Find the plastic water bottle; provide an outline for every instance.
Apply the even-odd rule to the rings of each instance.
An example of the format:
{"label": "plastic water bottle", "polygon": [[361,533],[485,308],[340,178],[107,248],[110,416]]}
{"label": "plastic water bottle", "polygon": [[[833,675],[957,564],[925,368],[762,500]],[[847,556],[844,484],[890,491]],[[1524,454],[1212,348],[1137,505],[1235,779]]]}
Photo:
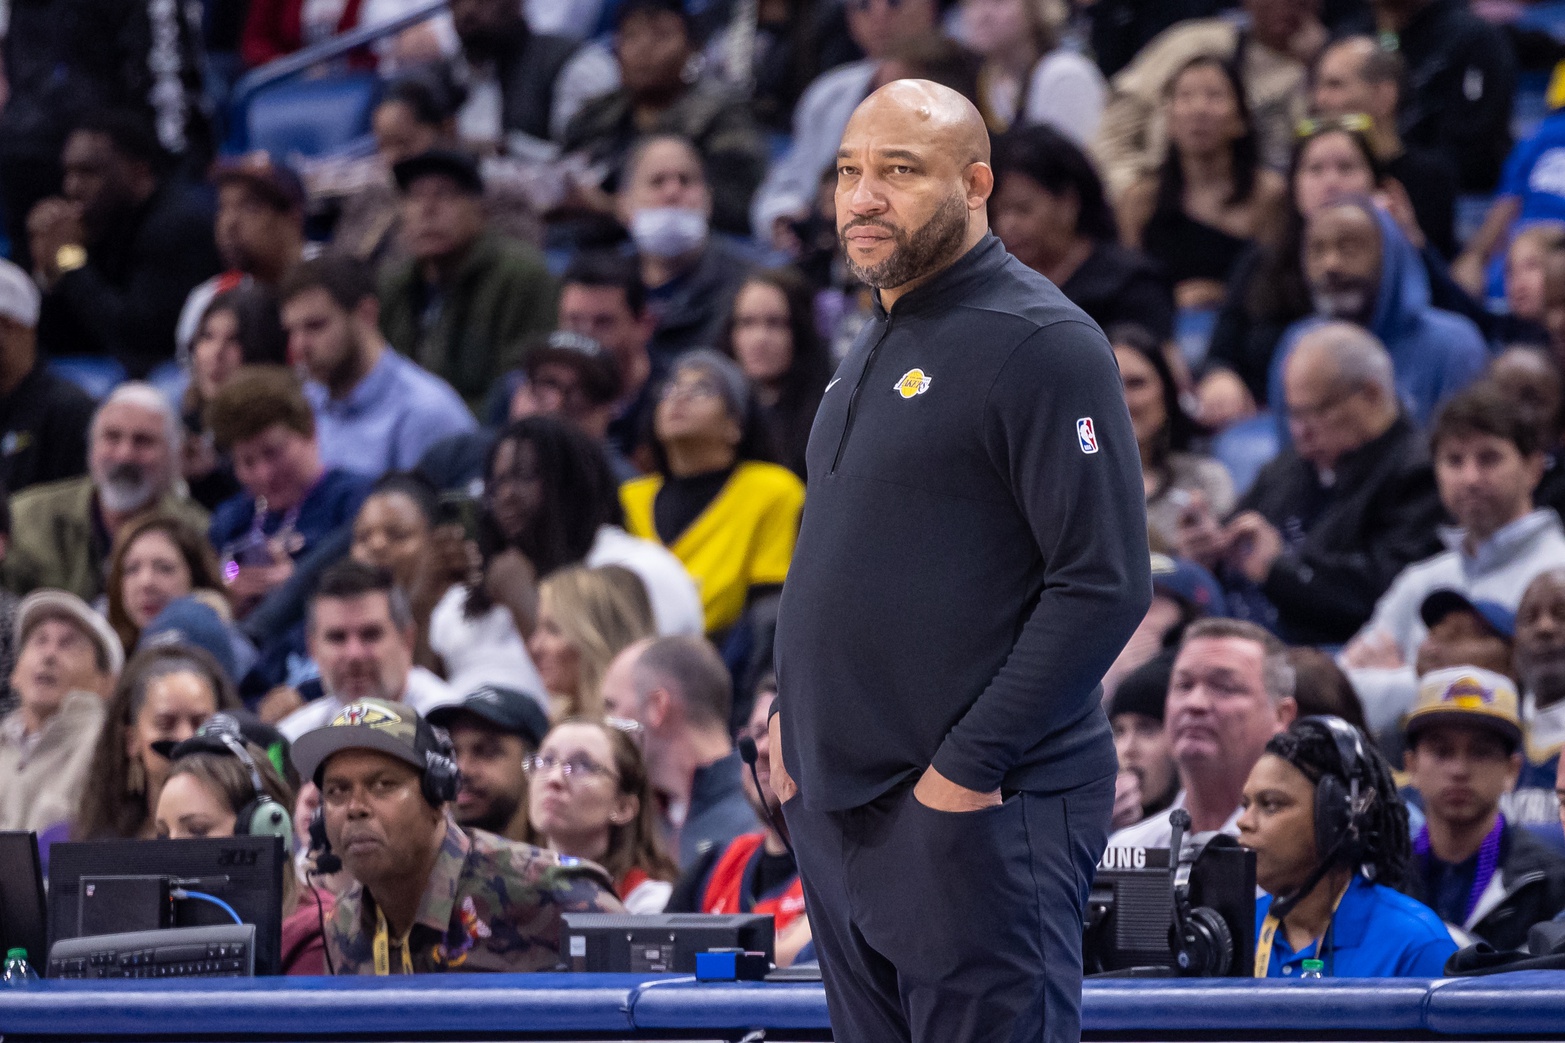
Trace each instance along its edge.
{"label": "plastic water bottle", "polygon": [[1319,980],[1323,978],[1324,962],[1318,959],[1307,959],[1302,962],[1302,972],[1300,976],[1300,980]]}
{"label": "plastic water bottle", "polygon": [[39,976],[29,963],[27,957],[27,950],[20,948],[12,948],[7,951],[3,974],[4,985],[13,988],[24,987],[30,982],[39,981]]}

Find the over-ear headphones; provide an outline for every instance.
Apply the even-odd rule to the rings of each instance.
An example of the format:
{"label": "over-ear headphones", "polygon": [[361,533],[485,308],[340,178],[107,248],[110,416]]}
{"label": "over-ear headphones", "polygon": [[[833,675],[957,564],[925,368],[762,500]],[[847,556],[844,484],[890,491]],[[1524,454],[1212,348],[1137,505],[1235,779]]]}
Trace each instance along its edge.
{"label": "over-ear headphones", "polygon": [[318,804],[312,815],[308,829],[310,845],[309,850],[315,853],[315,871],[321,874],[332,874],[342,869],[342,859],[333,852],[325,827],[324,814],[324,804]]}
{"label": "over-ear headphones", "polygon": [[461,787],[461,775],[455,759],[454,747],[448,733],[443,729],[431,724],[420,715],[417,728],[424,747],[425,768],[421,782],[421,790],[426,800],[433,806],[437,807],[455,800]]}
{"label": "over-ear headphones", "polygon": [[1366,852],[1363,825],[1365,814],[1378,797],[1366,768],[1367,757],[1361,733],[1340,717],[1321,715],[1303,718],[1296,722],[1295,728],[1308,728],[1330,739],[1336,750],[1341,775],[1324,772],[1316,783],[1314,815],[1317,854],[1323,864],[1344,864],[1357,867],[1363,860]]}
{"label": "over-ear headphones", "polygon": [[1209,847],[1233,846],[1237,842],[1224,834],[1208,835],[1196,846],[1184,844],[1191,823],[1189,813],[1181,808],[1170,813],[1171,834],[1169,859],[1172,883],[1173,917],[1169,932],[1171,945],[1179,975],[1194,977],[1221,977],[1230,974],[1236,951],[1232,931],[1220,912],[1208,906],[1192,906],[1190,894],[1192,872],[1202,853]]}
{"label": "over-ear headphones", "polygon": [[237,758],[248,772],[255,797],[236,810],[235,834],[239,835],[262,836],[276,836],[282,838],[285,850],[291,855],[294,845],[293,825],[290,812],[267,793],[256,762],[246,747],[239,722],[228,714],[219,713],[210,718],[197,733],[197,737],[206,741],[192,745],[183,751],[175,750],[175,754],[194,752],[225,752]]}

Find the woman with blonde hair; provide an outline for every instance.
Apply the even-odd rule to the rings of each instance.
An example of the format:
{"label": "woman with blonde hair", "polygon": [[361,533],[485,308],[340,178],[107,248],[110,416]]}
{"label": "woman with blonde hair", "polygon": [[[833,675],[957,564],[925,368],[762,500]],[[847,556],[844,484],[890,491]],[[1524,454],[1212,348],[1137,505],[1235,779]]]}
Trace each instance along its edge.
{"label": "woman with blonde hair", "polygon": [[539,585],[538,625],[528,643],[529,652],[548,691],[551,717],[557,721],[571,716],[595,719],[602,716],[601,680],[616,654],[632,643],[656,636],[650,601],[640,578],[620,565],[591,568],[576,566],[554,572]]}

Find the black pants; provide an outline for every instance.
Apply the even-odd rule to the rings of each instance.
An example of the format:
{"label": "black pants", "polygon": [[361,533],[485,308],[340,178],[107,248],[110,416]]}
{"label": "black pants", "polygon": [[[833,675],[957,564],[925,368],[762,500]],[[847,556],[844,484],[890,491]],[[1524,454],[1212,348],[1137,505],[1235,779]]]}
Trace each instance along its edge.
{"label": "black pants", "polygon": [[812,812],[796,795],[783,809],[798,856],[815,945],[819,954],[835,1040],[849,1043],[1078,1043],[1080,1034],[1083,911],[1096,867],[1106,845],[1116,781],[1112,777],[1059,793],[1015,793],[998,806],[971,813],[936,812],[915,801],[907,784],[865,806],[842,812]]}

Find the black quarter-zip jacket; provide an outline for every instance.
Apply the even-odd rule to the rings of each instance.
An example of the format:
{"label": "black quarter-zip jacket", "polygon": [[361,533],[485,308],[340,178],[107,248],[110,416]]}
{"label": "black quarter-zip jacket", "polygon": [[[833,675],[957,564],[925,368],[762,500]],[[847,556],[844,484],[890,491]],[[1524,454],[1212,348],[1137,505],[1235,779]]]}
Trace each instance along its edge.
{"label": "black quarter-zip jacket", "polygon": [[1100,680],[1151,603],[1150,568],[1139,456],[1111,349],[1097,326],[1052,284],[1014,259],[990,233],[950,268],[898,300],[889,315],[878,307],[825,393],[807,448],[808,490],[800,534],[781,600],[775,650],[785,763],[809,808],[828,811],[859,807],[933,765],[946,777],[972,790],[1060,791],[1113,773],[1116,756],[1100,696]]}

